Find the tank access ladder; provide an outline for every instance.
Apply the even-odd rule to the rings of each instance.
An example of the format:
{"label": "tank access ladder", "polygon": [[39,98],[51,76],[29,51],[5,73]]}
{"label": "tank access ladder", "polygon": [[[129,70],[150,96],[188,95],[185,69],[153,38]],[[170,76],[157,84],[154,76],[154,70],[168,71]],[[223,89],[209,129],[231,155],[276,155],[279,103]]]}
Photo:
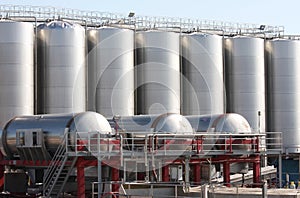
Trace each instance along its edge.
{"label": "tank access ladder", "polygon": [[61,143],[51,161],[48,168],[45,173],[43,180],[43,195],[47,198],[52,197],[59,197],[62,192],[67,181],[77,160],[77,156],[70,156],[68,155],[65,143],[66,142],[66,138],[68,138],[68,133],[65,133],[64,137]]}

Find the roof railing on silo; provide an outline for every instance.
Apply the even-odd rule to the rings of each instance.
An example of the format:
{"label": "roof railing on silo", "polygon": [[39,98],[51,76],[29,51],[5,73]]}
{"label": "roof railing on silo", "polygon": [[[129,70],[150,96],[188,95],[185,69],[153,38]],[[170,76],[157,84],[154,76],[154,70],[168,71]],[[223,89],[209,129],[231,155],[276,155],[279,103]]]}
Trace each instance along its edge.
{"label": "roof railing on silo", "polygon": [[222,30],[222,34],[229,35],[262,33],[270,35],[270,37],[278,37],[284,35],[284,30],[283,26],[273,26],[265,25],[264,28],[259,30],[260,25],[248,23],[237,23],[224,21],[183,18],[170,17],[152,16],[135,16],[133,21],[129,16],[117,13],[113,13],[93,11],[89,11],[65,8],[57,8],[49,6],[13,5],[0,5],[0,16],[27,16],[36,17],[38,21],[52,19],[56,19],[60,17],[65,18],[72,18],[83,21],[86,21],[88,26],[98,26],[107,23],[119,23],[121,19],[126,22],[135,23],[136,28],[141,29],[166,28],[180,28],[182,31],[189,32],[200,30]]}

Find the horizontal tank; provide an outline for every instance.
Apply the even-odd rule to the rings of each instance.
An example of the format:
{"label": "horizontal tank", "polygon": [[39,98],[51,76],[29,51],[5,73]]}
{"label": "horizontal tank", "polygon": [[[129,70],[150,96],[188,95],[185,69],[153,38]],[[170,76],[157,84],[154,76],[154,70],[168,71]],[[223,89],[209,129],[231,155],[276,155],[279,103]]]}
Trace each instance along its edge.
{"label": "horizontal tank", "polygon": [[275,132],[282,132],[283,144],[284,153],[300,153],[300,76],[300,60],[299,56],[300,52],[300,40],[274,39],[275,40],[268,41],[266,45],[266,51],[268,59],[267,69],[268,71],[268,118],[269,116],[268,125],[268,131]]}
{"label": "horizontal tank", "polygon": [[265,116],[266,106],[265,102],[266,98],[265,87],[265,71],[264,48],[264,39],[251,37],[237,36],[238,37],[228,38],[225,40],[226,62],[225,66],[226,74],[226,85],[227,107],[227,112],[240,114],[246,118],[253,129],[259,132],[265,132]]}
{"label": "horizontal tank", "polygon": [[180,57],[179,59],[180,49],[179,34],[174,32],[160,31],[156,31],[142,31],[136,33],[136,38],[137,62],[135,67],[136,69],[136,77],[137,99],[136,103],[137,107],[137,114],[151,114],[174,113],[180,113]]}
{"label": "horizontal tank", "polygon": [[[213,150],[218,150],[223,149],[217,145],[221,143],[218,134],[224,134],[228,133],[233,134],[243,134],[243,133],[247,134],[251,133],[251,129],[250,125],[246,119],[242,116],[238,114],[232,113],[227,114],[203,115],[185,116],[192,126],[195,131],[199,133],[203,132],[214,133],[216,134],[216,136],[212,136],[205,138],[204,143],[208,145],[203,147],[204,150],[212,150],[212,152],[207,152],[207,155],[213,155]],[[232,163],[230,166],[230,173],[247,173],[249,167],[248,163]],[[251,149],[251,145],[233,145],[232,148],[234,150],[241,150],[248,151]]]}
{"label": "horizontal tank", "polygon": [[229,113],[225,114],[203,115],[197,115],[185,116],[185,117],[191,124],[193,128],[196,132],[214,132],[227,133],[238,134],[247,133],[251,133],[251,128],[247,120],[242,116],[238,114],[232,113]]}
{"label": "horizontal tank", "polygon": [[86,62],[85,29],[79,25],[68,23],[70,22],[58,21],[53,21],[49,23],[39,25],[37,29],[38,49],[38,113],[64,113],[81,112],[86,110]]}
{"label": "horizontal tank", "polygon": [[181,110],[183,115],[193,115],[216,114],[224,113],[224,96],[223,63],[223,37],[216,35],[197,33],[190,34],[186,34],[181,37],[182,53],[182,87],[182,108]]}
{"label": "horizontal tank", "polygon": [[[108,119],[110,126],[120,133],[124,135],[123,137],[130,138],[145,138],[149,134],[175,134],[190,135],[194,133],[192,128],[188,120],[184,117],[178,114],[168,113],[169,114],[155,115],[145,115],[127,116],[123,116],[116,118]],[[189,148],[189,145],[181,145],[177,142],[172,146],[168,149],[183,151]],[[142,145],[136,145],[137,147]],[[117,122],[117,127],[115,126]]]}
{"label": "horizontal tank", "polygon": [[134,30],[109,27],[100,27],[102,28],[88,30],[87,36],[88,38],[88,46],[89,50],[88,57],[88,110],[92,111],[96,111],[107,117],[111,117],[114,115],[121,115],[123,116],[134,115]]}
{"label": "horizontal tank", "polygon": [[[112,128],[114,128],[121,132],[129,132],[127,133],[142,132],[143,134],[152,133],[168,133],[189,134],[193,134],[193,130],[188,120],[184,117],[178,114],[168,113],[169,114],[155,115],[147,115],[125,116],[115,117],[108,120]],[[117,122],[117,128],[115,127]]]}
{"label": "horizontal tank", "polygon": [[6,122],[12,117],[18,115],[32,115],[34,112],[34,28],[31,23],[8,21],[2,21],[1,19],[0,24],[0,95],[0,127],[3,127]]}
{"label": "horizontal tank", "polygon": [[[84,113],[70,114],[53,114],[26,116],[18,116],[10,120],[5,126],[0,136],[1,138],[1,150],[4,155],[11,159],[18,154],[16,146],[16,132],[19,130],[41,129],[43,132],[45,143],[46,148],[50,154],[54,154],[56,150],[61,143],[66,129],[70,136],[76,132],[98,132],[102,134],[108,134],[112,132],[109,124],[105,118],[101,115],[97,113],[93,112],[82,112]],[[74,144],[76,142],[70,142],[70,144]],[[74,138],[71,138],[71,141],[74,141]]]}

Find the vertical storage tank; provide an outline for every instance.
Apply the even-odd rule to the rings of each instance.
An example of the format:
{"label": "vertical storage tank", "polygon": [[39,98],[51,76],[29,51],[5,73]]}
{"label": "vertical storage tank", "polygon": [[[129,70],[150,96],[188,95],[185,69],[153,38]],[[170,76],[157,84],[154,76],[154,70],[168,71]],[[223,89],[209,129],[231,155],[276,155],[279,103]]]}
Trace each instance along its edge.
{"label": "vertical storage tank", "polygon": [[229,38],[225,40],[226,54],[226,84],[227,106],[227,112],[238,113],[244,116],[248,121],[253,129],[257,131],[265,131],[265,76],[264,53],[264,39],[259,38],[239,36],[237,37]]}
{"label": "vertical storage tank", "polygon": [[137,114],[159,114],[168,112],[173,113],[180,113],[180,62],[179,53],[180,51],[179,34],[174,32],[160,31],[144,31],[136,33],[137,62],[136,67],[137,107]]}
{"label": "vertical storage tank", "polygon": [[3,127],[5,123],[15,115],[30,115],[34,113],[34,41],[34,28],[32,24],[23,22],[5,21],[0,21],[0,93],[0,127]]}
{"label": "vertical storage tank", "polygon": [[182,114],[187,115],[219,114],[224,112],[224,92],[223,69],[223,37],[215,35],[196,33],[183,35],[181,40],[182,48],[182,74],[183,72],[182,81]]}
{"label": "vertical storage tank", "polygon": [[38,109],[38,113],[65,113],[85,111],[86,109],[86,64],[85,41],[85,30],[81,26],[62,21],[52,21],[50,23],[39,25],[37,30],[38,46],[38,102],[39,100]]}
{"label": "vertical storage tank", "polygon": [[300,77],[300,41],[298,40],[275,39],[267,42],[266,46],[266,50],[268,57],[268,68],[267,66],[268,75],[268,131],[277,131],[282,132],[284,153],[300,153]]}
{"label": "vertical storage tank", "polygon": [[125,116],[134,115],[134,38],[134,31],[128,29],[124,29],[109,27],[102,27],[98,29],[92,29],[88,31],[88,46],[89,50],[88,59],[88,109],[90,110],[99,112],[106,117],[110,117],[114,115],[120,115]]}

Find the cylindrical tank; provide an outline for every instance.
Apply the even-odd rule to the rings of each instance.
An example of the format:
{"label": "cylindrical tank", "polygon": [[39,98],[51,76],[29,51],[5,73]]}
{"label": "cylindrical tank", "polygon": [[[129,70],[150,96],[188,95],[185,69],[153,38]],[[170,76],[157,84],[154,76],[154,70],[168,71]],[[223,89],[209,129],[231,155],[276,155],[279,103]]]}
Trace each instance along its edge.
{"label": "cylindrical tank", "polygon": [[42,24],[38,26],[37,34],[38,42],[38,113],[68,113],[85,111],[86,107],[86,69],[85,36],[85,29],[79,25],[68,23],[70,22],[58,21],[53,21],[46,24]]}
{"label": "cylindrical tank", "polygon": [[178,114],[170,113],[159,115],[146,115],[126,116],[122,116],[118,118],[114,121],[115,118],[109,119],[108,120],[112,128],[116,128],[116,124],[117,122],[119,132],[120,131],[132,133],[134,132],[153,133],[170,133],[189,134],[193,134],[193,130],[188,120],[184,117]]}
{"label": "cylindrical tank", "polygon": [[12,117],[16,115],[30,115],[34,113],[34,28],[32,24],[23,22],[5,21],[0,21],[0,93],[0,128]]}
{"label": "cylindrical tank", "polygon": [[300,76],[300,40],[276,39],[268,41],[266,45],[266,50],[268,57],[268,62],[267,66],[268,76],[268,131],[275,132],[282,132],[284,153],[300,153]]}
{"label": "cylindrical tank", "polygon": [[107,117],[111,117],[114,115],[120,115],[125,116],[134,115],[134,33],[132,30],[109,27],[102,27],[98,29],[92,29],[88,31],[88,46],[89,50],[88,59],[88,110],[96,111]]}
{"label": "cylindrical tank", "polygon": [[181,40],[182,50],[182,100],[182,114],[185,115],[219,114],[224,113],[224,92],[223,69],[223,37],[216,35],[197,33],[194,33],[183,35]]}
{"label": "cylindrical tank", "polygon": [[[45,143],[46,148],[50,154],[54,154],[56,150],[61,143],[66,129],[67,128],[70,134],[77,132],[98,132],[102,134],[107,134],[111,133],[111,128],[107,120],[101,115],[97,113],[93,112],[82,112],[84,113],[70,114],[52,114],[28,116],[19,116],[12,119],[5,125],[1,134],[1,152],[5,155],[11,160],[16,153],[17,155],[16,140],[16,134],[17,130],[36,129],[41,129],[44,135]],[[71,146],[75,142],[70,142]],[[74,141],[74,138],[71,138],[71,141]]]}
{"label": "cylindrical tank", "polygon": [[[202,148],[205,150],[212,150],[216,149],[217,150],[221,149],[218,144],[224,144],[219,140],[218,134],[230,133],[235,134],[251,133],[251,128],[247,120],[242,116],[238,114],[232,113],[227,114],[203,115],[185,116],[191,124],[195,131],[199,133],[202,132],[215,133],[217,136],[211,136],[204,140],[204,144],[209,145]],[[230,173],[247,173],[249,167],[248,163],[232,163],[230,167]],[[234,150],[242,150],[247,151],[251,149],[251,145],[233,145],[232,148]],[[208,155],[213,155],[213,152],[208,152]]]}
{"label": "cylindrical tank", "polygon": [[179,34],[174,32],[160,31],[156,31],[151,31],[136,32],[137,63],[136,66],[136,74],[137,102],[137,114],[160,114],[169,112],[172,113],[180,113],[180,60],[179,55],[180,51]]}
{"label": "cylindrical tank", "polygon": [[242,116],[238,114],[232,113],[227,113],[229,114],[225,114],[203,115],[197,115],[185,116],[185,118],[189,121],[196,132],[212,132],[227,133],[238,134],[247,133],[251,133],[251,128],[247,120]]}
{"label": "cylindrical tank", "polygon": [[260,132],[265,132],[265,95],[265,78],[264,45],[264,40],[260,38],[238,36],[236,37],[225,39],[226,63],[225,67],[226,73],[226,84],[227,106],[227,112],[240,114],[246,118],[254,130]]}
{"label": "cylindrical tank", "polygon": [[[194,133],[192,128],[188,120],[184,117],[178,114],[170,113],[159,115],[147,115],[125,116],[117,118],[109,119],[108,120],[112,128],[116,129],[126,137],[133,138],[131,137],[145,138],[147,134],[175,134],[190,135]],[[180,146],[176,142],[172,149],[183,150],[187,149],[190,145],[184,145]],[[117,123],[117,128],[116,126]],[[142,145],[137,145],[140,146]]]}

